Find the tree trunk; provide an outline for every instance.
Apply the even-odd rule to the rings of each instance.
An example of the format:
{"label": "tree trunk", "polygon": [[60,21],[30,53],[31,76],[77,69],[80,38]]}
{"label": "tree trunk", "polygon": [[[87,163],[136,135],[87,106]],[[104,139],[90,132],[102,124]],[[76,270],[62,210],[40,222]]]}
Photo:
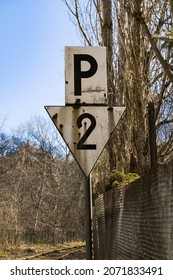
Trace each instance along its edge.
{"label": "tree trunk", "polygon": [[[115,77],[114,78],[113,59],[113,37],[112,16],[112,1],[110,0],[102,0],[103,20],[102,31],[102,35],[103,45],[106,46],[107,50],[107,73],[108,103],[109,106],[113,106],[115,102],[115,87],[114,83]],[[113,148],[114,150],[113,144],[114,140],[111,136],[108,142],[108,149],[109,159],[110,171],[111,171],[116,168],[115,167],[115,162],[114,153]]]}

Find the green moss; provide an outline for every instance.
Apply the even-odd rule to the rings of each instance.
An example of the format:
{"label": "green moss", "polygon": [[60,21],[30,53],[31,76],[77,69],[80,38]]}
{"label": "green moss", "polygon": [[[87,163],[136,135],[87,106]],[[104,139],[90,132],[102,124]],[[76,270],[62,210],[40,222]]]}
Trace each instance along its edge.
{"label": "green moss", "polygon": [[134,181],[139,178],[140,178],[138,174],[136,173],[127,173],[127,174],[120,172],[116,170],[114,170],[107,176],[106,181],[106,190],[108,190],[117,186],[118,187],[122,187]]}

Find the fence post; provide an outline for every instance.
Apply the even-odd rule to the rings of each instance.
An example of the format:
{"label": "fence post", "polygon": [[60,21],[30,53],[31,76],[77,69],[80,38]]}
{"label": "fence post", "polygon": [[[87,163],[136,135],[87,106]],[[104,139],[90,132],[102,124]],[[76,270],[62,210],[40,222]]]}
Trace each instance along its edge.
{"label": "fence post", "polygon": [[149,137],[150,155],[151,169],[155,169],[157,166],[157,152],[156,135],[156,131],[155,120],[156,122],[155,115],[155,111],[154,102],[150,102],[148,105],[148,115],[149,133]]}

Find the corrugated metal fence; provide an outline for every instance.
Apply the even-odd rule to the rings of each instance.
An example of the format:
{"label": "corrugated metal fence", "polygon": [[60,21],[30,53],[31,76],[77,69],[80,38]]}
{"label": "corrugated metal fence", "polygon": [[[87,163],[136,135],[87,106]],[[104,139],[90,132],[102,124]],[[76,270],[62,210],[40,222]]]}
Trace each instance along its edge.
{"label": "corrugated metal fence", "polygon": [[149,174],[145,178],[139,179],[128,185],[122,188],[115,188],[108,192],[96,198],[93,212],[94,244],[95,259],[173,259],[173,163],[166,166],[162,166]]}

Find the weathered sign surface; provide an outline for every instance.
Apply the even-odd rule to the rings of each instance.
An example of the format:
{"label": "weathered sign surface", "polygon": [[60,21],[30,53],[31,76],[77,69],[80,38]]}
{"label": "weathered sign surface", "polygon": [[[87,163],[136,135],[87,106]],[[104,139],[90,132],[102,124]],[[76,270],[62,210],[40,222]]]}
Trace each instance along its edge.
{"label": "weathered sign surface", "polygon": [[65,101],[66,105],[77,103],[92,104],[107,104],[107,82],[106,59],[106,47],[66,47],[65,50]]}
{"label": "weathered sign surface", "polygon": [[116,125],[121,117],[126,107],[114,107],[102,106],[104,107],[88,106],[73,107],[71,106],[64,107],[50,106],[45,107],[55,125],[65,141],[85,175],[88,176],[94,166],[96,162],[107,142]]}
{"label": "weathered sign surface", "polygon": [[65,47],[65,71],[66,69],[65,78],[65,100],[66,106],[45,106],[46,110],[74,156],[76,160],[86,176],[89,175],[115,127],[122,115],[126,107],[107,107],[107,89],[106,56],[106,47]]}

